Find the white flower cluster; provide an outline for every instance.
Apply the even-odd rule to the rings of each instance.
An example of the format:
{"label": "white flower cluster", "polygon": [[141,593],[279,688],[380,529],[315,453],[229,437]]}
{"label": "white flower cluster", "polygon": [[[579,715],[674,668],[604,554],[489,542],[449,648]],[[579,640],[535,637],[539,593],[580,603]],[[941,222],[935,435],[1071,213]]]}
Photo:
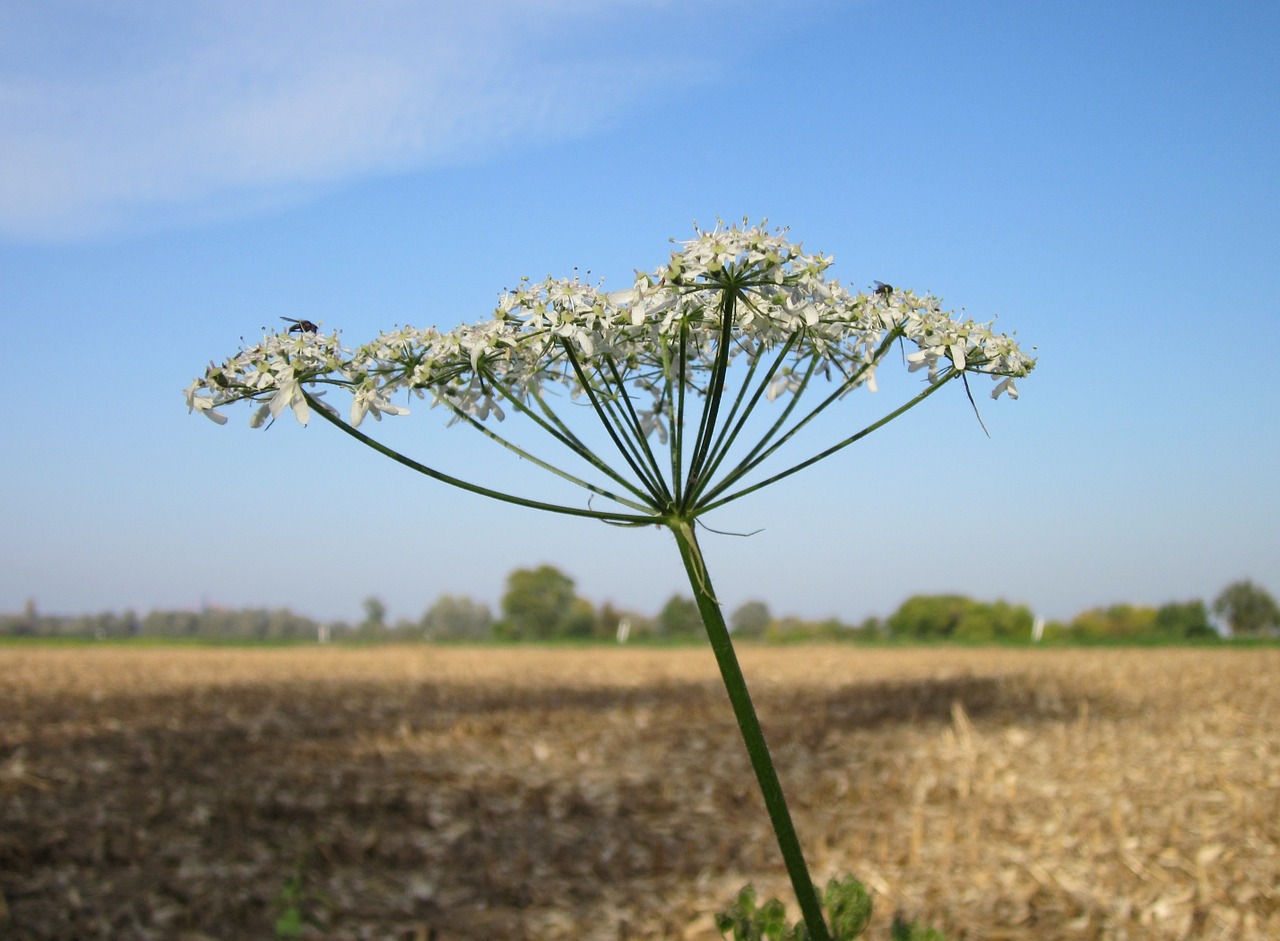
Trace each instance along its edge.
{"label": "white flower cluster", "polygon": [[616,394],[623,389],[637,389],[653,397],[652,407],[637,411],[649,431],[671,421],[673,383],[701,395],[719,356],[774,364],[769,399],[797,391],[814,367],[849,384],[874,386],[876,355],[887,339],[899,338],[916,348],[907,356],[910,369],[928,369],[931,380],[951,371],[989,374],[999,379],[992,396],[1017,394],[1013,379],[1027,374],[1036,364],[1010,337],[992,332],[991,325],[956,319],[942,310],[937,299],[882,285],[869,292],[852,293],[825,276],[831,257],[807,254],[782,233],[737,226],[702,232],[673,251],[668,262],[651,273],[639,273],[631,288],[609,294],[576,279],[528,282],[503,296],[491,320],[445,332],[402,327],[352,351],[314,329],[272,335],[208,371],[185,391],[189,407],[222,423],[218,406],[245,399],[260,401],[256,424],[289,408],[303,424],[310,416],[303,385],[324,384],[345,387],[354,395],[349,421],[357,426],[366,415],[406,414],[391,398],[404,389],[475,419],[502,418],[501,399],[527,405],[553,385],[577,394]]}

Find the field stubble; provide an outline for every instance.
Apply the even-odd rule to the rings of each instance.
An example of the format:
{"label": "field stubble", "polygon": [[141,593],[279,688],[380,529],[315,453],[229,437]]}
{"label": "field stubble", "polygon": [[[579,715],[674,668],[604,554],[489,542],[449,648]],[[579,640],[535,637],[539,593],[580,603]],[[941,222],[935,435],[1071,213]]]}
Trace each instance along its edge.
{"label": "field stubble", "polygon": [[[710,939],[712,913],[746,882],[789,899],[784,871],[708,649],[459,649],[423,647],[376,649],[0,649],[0,938],[226,939],[270,937],[288,887],[314,938],[484,939]],[[950,939],[1280,939],[1280,651],[745,648],[741,657],[816,877],[852,871],[873,889],[879,914],[871,935],[882,939],[895,909],[944,929]]]}

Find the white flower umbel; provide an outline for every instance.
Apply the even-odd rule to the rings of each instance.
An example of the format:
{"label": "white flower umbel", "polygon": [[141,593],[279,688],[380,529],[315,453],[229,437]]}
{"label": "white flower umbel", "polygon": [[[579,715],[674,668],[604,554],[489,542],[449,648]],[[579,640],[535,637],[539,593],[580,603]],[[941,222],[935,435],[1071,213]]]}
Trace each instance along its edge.
{"label": "white flower umbel", "polygon": [[[445,332],[402,327],[349,351],[335,334],[298,331],[273,334],[209,370],[186,391],[188,406],[218,420],[220,407],[241,400],[265,401],[273,419],[287,408],[305,425],[316,387],[345,387],[353,397],[346,430],[356,431],[366,416],[408,415],[408,400],[417,397],[484,432],[516,453],[617,503],[619,511],[564,507],[565,511],[621,522],[664,520],[672,514],[689,520],[760,487],[741,482],[821,412],[860,386],[874,393],[876,371],[896,341],[906,345],[908,369],[927,371],[927,383],[892,418],[956,377],[986,373],[997,380],[991,395],[1018,395],[1013,382],[1035,366],[1011,337],[993,332],[990,324],[957,319],[934,298],[883,285],[869,292],[851,292],[826,275],[832,261],[759,226],[716,228],[679,245],[664,265],[638,276],[626,290],[609,293],[577,279],[528,282],[503,295],[491,319]],[[551,459],[534,457],[493,430],[509,413],[521,413],[596,474],[592,483]],[[589,449],[554,406],[566,398],[590,403],[617,450],[612,460]],[[766,403],[789,398],[784,415],[749,445],[739,439],[762,397]],[[796,407],[800,397],[820,383],[824,398],[804,413]],[[881,425],[881,420],[820,453],[825,457]],[[776,469],[767,482],[786,476],[814,459]]]}
{"label": "white flower umbel", "polygon": [[[1036,365],[1011,337],[943,310],[939,299],[879,283],[870,291],[850,291],[827,274],[833,260],[787,240],[785,232],[744,225],[704,230],[674,248],[667,262],[614,293],[576,279],[529,282],[503,294],[491,318],[446,332],[402,326],[352,350],[305,320],[208,369],[185,393],[189,409],[225,422],[219,408],[240,401],[256,402],[253,424],[267,424],[288,409],[305,425],[313,413],[394,460],[439,481],[511,503],[620,524],[666,525],[677,541],[795,889],[811,941],[829,937],[693,528],[698,517],[840,451],[918,404],[954,379],[986,374],[995,380],[992,396],[1018,397],[1014,383]],[[521,458],[589,491],[582,505],[548,503],[476,485],[395,451],[359,430],[365,416],[406,415],[414,398],[448,411],[451,422],[469,425]],[[779,457],[818,416],[857,389],[870,396],[890,351],[901,344],[907,371],[925,373],[919,391],[865,427],[799,459]],[[544,432],[549,455],[537,455],[495,430],[509,416]],[[607,433],[608,454],[591,448],[579,422],[584,413]],[[350,421],[317,397],[331,387],[351,395]]]}

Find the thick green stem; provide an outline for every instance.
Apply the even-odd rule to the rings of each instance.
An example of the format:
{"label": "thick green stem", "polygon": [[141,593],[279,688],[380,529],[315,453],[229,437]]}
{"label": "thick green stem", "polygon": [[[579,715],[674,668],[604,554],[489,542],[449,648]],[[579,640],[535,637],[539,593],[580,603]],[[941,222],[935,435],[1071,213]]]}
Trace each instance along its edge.
{"label": "thick green stem", "polygon": [[719,604],[714,595],[710,581],[696,538],[693,521],[685,519],[669,519],[666,523],[675,537],[725,686],[767,809],[811,941],[830,941],[830,935],[824,920],[818,895],[808,871],[790,814]]}

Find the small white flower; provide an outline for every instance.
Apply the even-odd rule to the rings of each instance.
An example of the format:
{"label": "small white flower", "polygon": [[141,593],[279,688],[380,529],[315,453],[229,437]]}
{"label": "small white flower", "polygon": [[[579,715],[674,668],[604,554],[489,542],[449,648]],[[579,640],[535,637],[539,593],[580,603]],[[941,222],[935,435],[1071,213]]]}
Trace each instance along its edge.
{"label": "small white flower", "polygon": [[473,416],[479,421],[483,421],[487,420],[491,412],[496,420],[503,421],[506,415],[491,395],[486,395],[481,402],[470,410]]}
{"label": "small white flower", "polygon": [[1016,400],[1019,396],[1019,394],[1012,377],[1003,377],[992,390],[991,395],[992,399],[998,399],[1002,393],[1007,393],[1010,399]]}
{"label": "small white flower", "polygon": [[766,391],[766,398],[770,401],[774,401],[784,393],[795,393],[800,387],[800,380],[789,370],[783,370],[773,378]]}
{"label": "small white flower", "polygon": [[643,414],[641,418],[641,429],[646,438],[656,434],[658,441],[662,444],[666,444],[668,440],[668,432],[662,419],[657,413],[650,411]]}
{"label": "small white flower", "polygon": [[213,400],[206,397],[196,397],[191,400],[191,407],[189,411],[199,411],[211,420],[218,424],[225,424],[227,420],[227,416],[215,410]]}
{"label": "small white flower", "polygon": [[306,400],[300,383],[294,378],[290,377],[281,382],[277,390],[269,402],[269,411],[273,419],[278,417],[286,407],[291,408],[296,418],[302,426],[306,426],[310,418],[310,410]]}
{"label": "small white flower", "polygon": [[350,423],[355,427],[359,427],[365,416],[370,415],[377,421],[381,421],[382,414],[397,415],[404,415],[409,414],[409,409],[389,403],[385,391],[375,387],[360,388],[355,394],[352,402]]}
{"label": "small white flower", "polygon": [[219,403],[212,397],[199,395],[205,386],[200,380],[196,380],[184,392],[185,398],[188,405],[189,413],[198,411],[217,424],[225,424],[227,420],[226,416],[214,410],[214,406]]}

